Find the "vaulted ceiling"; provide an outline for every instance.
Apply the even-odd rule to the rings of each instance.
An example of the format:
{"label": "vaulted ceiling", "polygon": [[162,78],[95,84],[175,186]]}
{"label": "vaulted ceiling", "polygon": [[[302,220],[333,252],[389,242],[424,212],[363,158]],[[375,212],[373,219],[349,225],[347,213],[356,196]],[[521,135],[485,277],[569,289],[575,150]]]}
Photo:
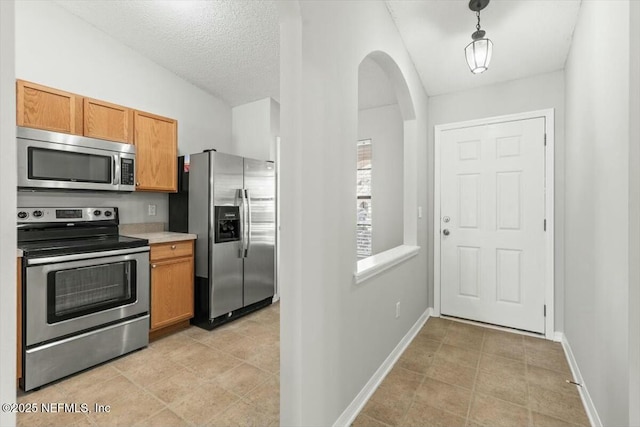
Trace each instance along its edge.
{"label": "vaulted ceiling", "polygon": [[[162,66],[234,106],[267,97],[279,99],[279,28],[277,6],[274,0],[228,0],[206,1],[170,0],[152,2],[144,1],[98,0],[87,1],[55,0],[59,5]],[[472,75],[465,64],[463,51],[476,25],[475,14],[468,9],[467,0],[387,0],[386,4],[410,53],[428,95],[442,94],[562,69],[567,56],[581,0],[493,0],[481,14],[481,24],[495,45],[490,69],[481,75]],[[366,101],[368,105],[389,103],[388,94],[381,94],[379,102],[374,97]],[[376,73],[375,67],[363,67],[365,72],[369,69]]]}

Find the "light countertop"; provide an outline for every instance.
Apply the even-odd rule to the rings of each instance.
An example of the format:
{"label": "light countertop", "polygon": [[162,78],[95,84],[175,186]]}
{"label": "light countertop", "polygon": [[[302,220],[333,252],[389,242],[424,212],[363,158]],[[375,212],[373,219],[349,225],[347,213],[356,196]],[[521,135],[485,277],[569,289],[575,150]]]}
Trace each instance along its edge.
{"label": "light countertop", "polygon": [[185,233],[181,233],[165,231],[155,231],[157,232],[135,233],[121,233],[122,235],[130,237],[145,239],[149,240],[149,244],[165,243],[170,242],[190,240],[195,240],[198,236],[195,234]]}
{"label": "light countertop", "polygon": [[19,258],[23,257],[23,250],[21,249],[17,249],[17,258]]}

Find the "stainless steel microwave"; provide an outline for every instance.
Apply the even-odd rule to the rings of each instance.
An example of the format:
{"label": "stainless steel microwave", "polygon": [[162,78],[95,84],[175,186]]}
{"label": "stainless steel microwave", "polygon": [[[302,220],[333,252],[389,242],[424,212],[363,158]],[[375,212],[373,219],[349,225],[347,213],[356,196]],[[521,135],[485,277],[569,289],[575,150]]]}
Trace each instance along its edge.
{"label": "stainless steel microwave", "polygon": [[18,188],[22,189],[95,190],[118,191],[126,192],[135,190],[135,149],[134,145],[61,133],[18,127],[17,134]]}

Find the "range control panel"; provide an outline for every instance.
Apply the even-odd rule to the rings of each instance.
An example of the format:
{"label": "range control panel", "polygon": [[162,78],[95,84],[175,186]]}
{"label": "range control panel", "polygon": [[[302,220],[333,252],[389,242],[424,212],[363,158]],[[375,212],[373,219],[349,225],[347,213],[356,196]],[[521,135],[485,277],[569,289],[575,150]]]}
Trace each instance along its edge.
{"label": "range control panel", "polygon": [[17,210],[17,223],[24,223],[47,222],[77,222],[113,220],[118,218],[118,209],[114,207],[86,208],[48,207],[19,207]]}

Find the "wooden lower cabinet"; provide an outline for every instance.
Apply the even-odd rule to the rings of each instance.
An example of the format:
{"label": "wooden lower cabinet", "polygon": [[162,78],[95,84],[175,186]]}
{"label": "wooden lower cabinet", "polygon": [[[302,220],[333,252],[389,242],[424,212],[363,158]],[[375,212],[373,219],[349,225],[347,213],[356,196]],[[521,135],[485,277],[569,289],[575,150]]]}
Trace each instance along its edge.
{"label": "wooden lower cabinet", "polygon": [[[194,316],[194,272],[193,241],[151,245],[151,299],[150,310],[151,320],[150,325],[151,339],[155,338],[173,330],[177,326],[187,326],[189,320]],[[176,252],[172,257],[172,246]]]}

